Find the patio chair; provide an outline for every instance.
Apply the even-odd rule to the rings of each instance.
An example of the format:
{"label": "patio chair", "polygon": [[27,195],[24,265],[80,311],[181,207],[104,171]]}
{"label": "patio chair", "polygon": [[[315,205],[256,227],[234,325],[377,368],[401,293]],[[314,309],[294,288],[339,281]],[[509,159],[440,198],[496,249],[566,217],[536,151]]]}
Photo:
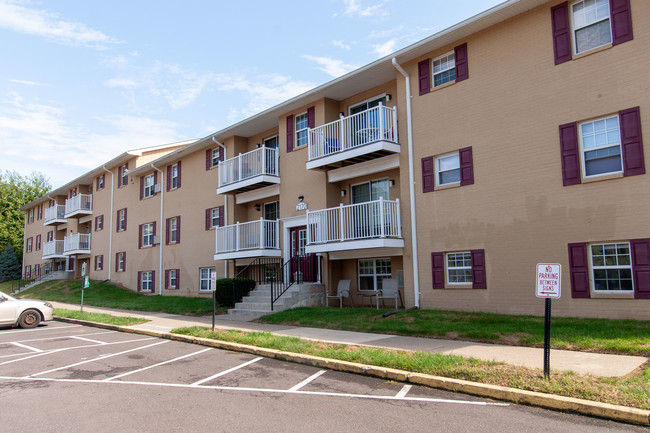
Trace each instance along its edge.
{"label": "patio chair", "polygon": [[337,291],[336,295],[327,295],[327,304],[329,307],[329,299],[334,298],[338,298],[340,302],[340,308],[342,308],[342,300],[344,297],[349,298],[350,296],[350,288],[351,280],[340,280],[337,287]]}
{"label": "patio chair", "polygon": [[398,309],[399,293],[398,284],[398,280],[395,278],[384,278],[382,281],[382,289],[378,293],[376,297],[377,301],[377,309],[379,309],[379,303],[380,299],[395,299],[395,309]]}

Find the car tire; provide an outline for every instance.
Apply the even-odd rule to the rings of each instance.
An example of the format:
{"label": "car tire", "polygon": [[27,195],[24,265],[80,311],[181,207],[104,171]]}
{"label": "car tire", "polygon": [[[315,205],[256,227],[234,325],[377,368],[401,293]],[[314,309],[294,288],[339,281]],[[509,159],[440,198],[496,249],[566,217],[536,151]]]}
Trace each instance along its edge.
{"label": "car tire", "polygon": [[28,309],[21,314],[19,318],[18,323],[21,328],[28,329],[38,326],[41,320],[41,314],[36,310],[32,309]]}

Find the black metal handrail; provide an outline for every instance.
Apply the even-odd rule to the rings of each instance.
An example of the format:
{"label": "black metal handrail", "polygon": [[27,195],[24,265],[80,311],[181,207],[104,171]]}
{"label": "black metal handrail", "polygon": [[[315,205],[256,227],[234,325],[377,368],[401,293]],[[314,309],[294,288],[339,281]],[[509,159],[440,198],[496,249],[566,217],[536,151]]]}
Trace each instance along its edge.
{"label": "black metal handrail", "polygon": [[271,279],[271,310],[273,311],[275,302],[295,283],[299,284],[303,282],[305,273],[314,277],[313,279],[317,279],[318,263],[318,257],[314,255],[308,255],[306,256],[294,256],[282,265]]}
{"label": "black metal handrail", "polygon": [[259,285],[271,280],[269,279],[275,274],[282,264],[281,258],[269,257],[259,257],[244,267],[241,271],[236,274],[234,278],[245,278],[253,280]]}

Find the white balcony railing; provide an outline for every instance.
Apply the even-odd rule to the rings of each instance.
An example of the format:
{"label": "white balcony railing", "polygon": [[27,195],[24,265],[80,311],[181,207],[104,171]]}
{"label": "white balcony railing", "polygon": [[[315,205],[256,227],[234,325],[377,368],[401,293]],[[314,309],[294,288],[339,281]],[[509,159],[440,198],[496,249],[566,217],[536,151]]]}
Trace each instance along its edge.
{"label": "white balcony railing", "polygon": [[86,214],[92,212],[92,195],[88,194],[80,194],[66,200],[65,209],[65,217],[78,212]]}
{"label": "white balcony railing", "polygon": [[273,249],[279,249],[279,225],[277,220],[266,220],[262,218],[260,220],[242,223],[216,228],[216,254],[230,253],[250,250]]}
{"label": "white balcony railing", "polygon": [[308,161],[341,152],[376,141],[387,141],[398,144],[397,127],[397,115],[395,107],[386,107],[381,104],[369,109],[324,125],[309,130],[308,138]]}
{"label": "white balcony railing", "polygon": [[64,237],[64,253],[69,253],[90,252],[91,245],[90,242],[91,234],[84,234],[78,233]]}
{"label": "white balcony railing", "polygon": [[307,245],[320,244],[353,240],[358,240],[382,238],[402,238],[399,200],[392,201],[380,199],[373,201],[336,207],[307,213]]}
{"label": "white balcony railing", "polygon": [[62,256],[64,252],[64,240],[52,240],[54,241],[45,242],[43,245],[43,258],[46,258],[56,256]]}
{"label": "white balcony railing", "polygon": [[56,205],[45,209],[44,220],[44,225],[50,222],[58,219],[60,220],[65,219],[65,213],[66,205]]}
{"label": "white balcony railing", "polygon": [[272,148],[262,147],[237,156],[224,161],[219,164],[219,186],[224,186],[262,175],[279,176],[279,166],[278,162],[279,154],[278,149]]}

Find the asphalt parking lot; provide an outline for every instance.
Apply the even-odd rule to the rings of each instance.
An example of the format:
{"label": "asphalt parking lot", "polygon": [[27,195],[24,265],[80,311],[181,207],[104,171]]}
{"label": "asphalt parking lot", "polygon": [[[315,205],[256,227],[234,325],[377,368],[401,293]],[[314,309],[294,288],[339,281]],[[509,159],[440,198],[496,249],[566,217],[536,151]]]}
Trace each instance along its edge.
{"label": "asphalt parking lot", "polygon": [[429,431],[433,421],[443,431],[468,431],[479,427],[484,431],[544,431],[552,427],[554,431],[638,431],[635,427],[515,405],[427,388],[329,370],[141,335],[123,333],[67,323],[53,322],[31,330],[0,328],[0,423],[17,431],[30,425],[44,431],[67,429],[103,431],[201,431],[205,428],[215,431],[325,431],[335,428],[344,431],[395,431],[400,430]]}

